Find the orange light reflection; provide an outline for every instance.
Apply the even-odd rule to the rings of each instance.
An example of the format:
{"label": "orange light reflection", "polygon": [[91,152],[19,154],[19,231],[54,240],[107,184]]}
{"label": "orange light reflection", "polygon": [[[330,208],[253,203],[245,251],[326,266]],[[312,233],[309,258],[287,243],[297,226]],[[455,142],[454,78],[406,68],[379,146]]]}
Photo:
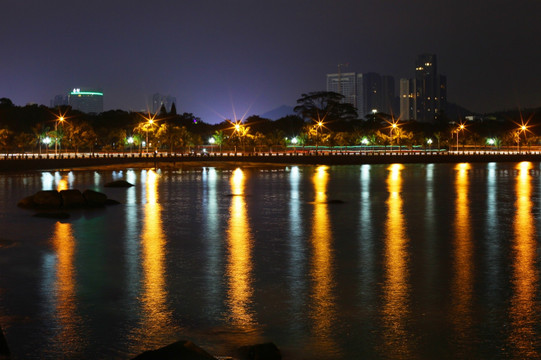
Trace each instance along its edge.
{"label": "orange light reflection", "polygon": [[311,262],[311,277],[313,282],[311,316],[314,322],[313,333],[317,340],[313,343],[327,351],[336,347],[335,341],[333,339],[333,324],[336,320],[335,298],[333,294],[334,286],[334,280],[332,271],[333,263],[332,235],[330,227],[330,223],[327,200],[328,170],[328,166],[319,166],[316,171],[312,179],[314,185],[315,197],[311,239],[313,250],[313,254]]}
{"label": "orange light reflection", "polygon": [[517,165],[518,174],[516,185],[516,213],[514,221],[514,230],[515,236],[513,244],[514,258],[512,283],[514,292],[511,301],[510,309],[511,325],[510,344],[512,344],[515,358],[520,359],[529,359],[540,358],[539,350],[535,346],[532,340],[536,338],[537,334],[535,330],[537,326],[536,316],[538,309],[536,305],[536,288],[538,281],[538,277],[535,266],[537,254],[537,250],[534,218],[532,214],[532,188],[530,171],[533,167],[530,162],[522,162]]}
{"label": "orange light reflection", "polygon": [[241,327],[245,329],[253,328],[256,323],[252,309],[253,297],[252,258],[251,259],[252,243],[252,237],[247,216],[246,207],[246,203],[244,197],[245,175],[241,169],[237,168],[234,172],[231,178],[231,185],[232,195],[230,210],[230,216],[227,233],[229,254],[226,272],[229,283],[227,305],[229,309],[229,316],[233,325]]}
{"label": "orange light reflection", "polygon": [[77,313],[76,290],[76,278],[74,262],[76,246],[71,224],[57,222],[54,229],[53,244],[57,256],[55,289],[56,301],[56,309],[61,328],[58,334],[58,343],[62,348],[64,355],[74,356],[81,349],[79,348],[83,342],[82,335],[77,327],[79,320]]}
{"label": "orange light reflection", "polygon": [[406,235],[406,226],[403,211],[403,201],[401,196],[402,186],[402,177],[401,172],[405,166],[399,164],[393,164],[388,168],[387,187],[389,195],[387,202],[387,218],[385,224],[385,278],[383,287],[384,299],[383,309],[384,335],[385,343],[383,348],[388,352],[391,357],[412,358],[412,346],[408,336],[408,331],[406,327],[409,311],[409,299],[410,293],[408,263],[409,256],[407,248],[409,240]]}
{"label": "orange light reflection", "polygon": [[473,259],[473,251],[469,205],[469,172],[471,165],[467,163],[456,164],[455,193],[455,220],[454,224],[455,232],[454,247],[455,251],[454,276],[452,286],[453,303],[451,315],[454,326],[458,355],[463,357],[468,355],[462,351],[467,351],[462,345],[471,340],[472,324],[473,273],[472,263]]}
{"label": "orange light reflection", "polygon": [[172,314],[167,305],[167,297],[166,284],[164,274],[166,274],[165,264],[165,252],[166,238],[163,232],[162,220],[161,215],[162,208],[159,203],[158,192],[158,180],[159,176],[154,170],[149,170],[146,175],[146,203],[144,207],[144,215],[142,232],[141,237],[141,246],[142,256],[141,263],[143,271],[143,286],[141,300],[143,309],[141,329],[144,333],[139,335],[144,337],[154,343],[158,344],[163,341],[162,337],[165,333],[169,334],[172,328]]}

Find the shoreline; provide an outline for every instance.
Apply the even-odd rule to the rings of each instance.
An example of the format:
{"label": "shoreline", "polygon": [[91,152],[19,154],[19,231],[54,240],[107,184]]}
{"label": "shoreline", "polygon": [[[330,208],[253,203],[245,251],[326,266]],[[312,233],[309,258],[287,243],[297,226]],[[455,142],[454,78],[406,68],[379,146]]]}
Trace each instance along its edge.
{"label": "shoreline", "polygon": [[404,163],[402,164],[421,163],[425,164],[434,163],[457,163],[520,162],[524,161],[541,162],[541,153],[532,153],[528,152],[520,153],[469,153],[459,154],[447,152],[443,153],[429,153],[417,152],[415,153],[394,153],[390,154],[380,153],[343,153],[302,155],[289,153],[283,154],[248,155],[212,155],[208,156],[194,155],[172,155],[161,154],[157,156],[137,156],[125,154],[111,154],[92,156],[66,156],[43,158],[16,156],[0,160],[0,172],[15,171],[65,169],[105,166],[125,165],[152,167],[167,164],[174,167],[178,164],[247,163],[278,165],[352,165]]}

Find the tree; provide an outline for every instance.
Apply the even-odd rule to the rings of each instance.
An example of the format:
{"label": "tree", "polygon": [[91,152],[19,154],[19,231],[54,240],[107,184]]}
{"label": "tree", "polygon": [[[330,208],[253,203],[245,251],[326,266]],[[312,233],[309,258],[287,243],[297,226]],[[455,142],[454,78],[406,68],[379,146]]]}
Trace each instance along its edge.
{"label": "tree", "polygon": [[220,149],[220,153],[222,153],[222,145],[224,142],[226,138],[226,137],[223,131],[222,130],[218,130],[212,135],[215,144],[219,145]]}
{"label": "tree", "polygon": [[302,94],[300,99],[296,100],[298,105],[293,110],[305,119],[309,119],[315,121],[321,121],[328,122],[342,120],[351,120],[356,119],[357,115],[355,107],[348,103],[343,103],[344,96],[335,92],[317,91],[319,92],[311,92],[307,94]]}

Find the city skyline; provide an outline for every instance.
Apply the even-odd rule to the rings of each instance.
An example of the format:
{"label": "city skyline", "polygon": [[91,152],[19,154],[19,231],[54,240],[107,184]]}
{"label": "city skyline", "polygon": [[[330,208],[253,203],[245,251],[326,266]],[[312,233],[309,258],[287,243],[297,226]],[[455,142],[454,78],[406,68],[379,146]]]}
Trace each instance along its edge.
{"label": "city skyline", "polygon": [[518,108],[541,106],[541,90],[538,84],[541,74],[541,50],[535,42],[541,33],[536,16],[541,10],[541,3],[531,0],[513,4],[503,1],[480,4],[462,1],[446,4],[421,1],[411,4],[395,4],[346,2],[338,6],[327,1],[299,2],[276,2],[265,4],[255,4],[241,0],[228,4],[217,2],[186,4],[140,1],[107,3],[99,0],[83,6],[65,1],[51,5],[11,1],[4,5],[0,30],[8,35],[2,45],[4,56],[0,64],[0,97],[10,98],[17,106],[31,103],[48,104],[55,95],[79,85],[104,89],[104,109],[140,110],[146,105],[149,94],[160,93],[176,97],[177,112],[189,112],[211,123],[243,115],[261,114],[284,105],[293,106],[302,93],[325,90],[325,74],[337,72],[339,64],[350,63],[344,72],[352,70],[392,75],[396,79],[411,78],[416,55],[424,53],[437,53],[439,72],[448,77],[447,100],[479,113]]}

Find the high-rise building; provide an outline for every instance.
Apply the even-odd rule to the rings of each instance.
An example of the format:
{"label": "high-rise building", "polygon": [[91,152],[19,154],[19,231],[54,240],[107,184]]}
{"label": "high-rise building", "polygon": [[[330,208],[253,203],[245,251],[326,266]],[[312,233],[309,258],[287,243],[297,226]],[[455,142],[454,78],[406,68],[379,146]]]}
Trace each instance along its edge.
{"label": "high-rise building", "polygon": [[150,104],[149,108],[151,112],[155,114],[159,112],[163,104],[167,112],[170,112],[173,104],[174,102],[176,105],[176,97],[174,97],[170,95],[165,95],[158,93],[154,93],[156,94],[151,95],[149,99]]}
{"label": "high-rise building", "polygon": [[362,73],[350,72],[348,73],[339,73],[327,74],[327,91],[331,91],[339,93],[344,96],[344,102],[353,105],[357,110],[358,117],[361,118],[373,111],[389,113],[393,113],[392,106],[395,95],[394,84],[394,78],[391,76],[382,76],[376,73]]}
{"label": "high-rise building", "polygon": [[344,95],[343,103],[348,103],[357,108],[357,94],[356,73],[352,72],[344,73],[327,74],[327,91],[335,92]]}
{"label": "high-rise building", "polygon": [[74,110],[78,110],[85,113],[89,113],[98,114],[103,112],[103,92],[93,89],[74,88],[68,95],[68,103]]}
{"label": "high-rise building", "polygon": [[435,54],[422,54],[417,57],[415,64],[415,82],[416,120],[424,122],[434,122],[441,113],[445,110],[446,104],[446,78],[438,73],[437,68],[437,59]]}
{"label": "high-rise building", "polygon": [[399,96],[400,107],[400,111],[399,118],[403,120],[408,120],[415,119],[416,114],[415,87],[415,79],[400,79]]}

